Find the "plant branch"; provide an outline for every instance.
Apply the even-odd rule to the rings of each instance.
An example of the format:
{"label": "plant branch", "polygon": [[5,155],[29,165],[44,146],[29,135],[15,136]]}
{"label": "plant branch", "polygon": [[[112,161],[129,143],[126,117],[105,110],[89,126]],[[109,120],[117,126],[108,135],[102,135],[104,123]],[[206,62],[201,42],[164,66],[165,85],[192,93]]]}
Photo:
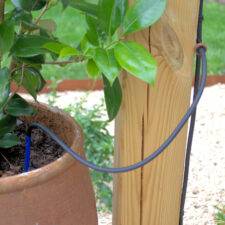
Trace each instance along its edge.
{"label": "plant branch", "polygon": [[[0,24],[2,24],[4,20],[4,16],[5,6],[5,0],[0,0]],[[0,69],[1,67],[2,58],[3,56],[1,52],[0,51]]]}
{"label": "plant branch", "polygon": [[41,19],[42,18],[49,8],[49,6],[51,2],[51,0],[47,2],[40,14],[40,15],[36,18],[35,23],[37,25]]}
{"label": "plant branch", "polygon": [[0,24],[4,21],[4,17],[5,5],[5,0],[0,0]]}
{"label": "plant branch", "polygon": [[[15,72],[17,70],[21,68],[22,72],[22,74],[18,85],[17,86],[16,90],[13,92],[11,94],[7,100],[2,107],[4,112],[5,110],[5,108],[14,95],[17,93],[22,85],[24,77],[24,70],[26,66],[24,63],[23,63],[21,67],[19,68],[14,68],[11,72],[11,74]],[[11,79],[10,83],[12,81]]]}
{"label": "plant branch", "polygon": [[0,153],[1,155],[4,160],[9,164],[10,168],[13,168],[14,167],[5,156],[1,151]]}
{"label": "plant branch", "polygon": [[59,65],[63,66],[64,65],[76,63],[84,61],[82,60],[78,61],[76,58],[75,60],[61,61],[51,61],[43,63],[43,64],[48,65]]}
{"label": "plant branch", "polygon": [[107,50],[111,48],[118,43],[119,43],[120,40],[117,40],[111,43],[107,46],[106,45],[105,49],[107,49]]}

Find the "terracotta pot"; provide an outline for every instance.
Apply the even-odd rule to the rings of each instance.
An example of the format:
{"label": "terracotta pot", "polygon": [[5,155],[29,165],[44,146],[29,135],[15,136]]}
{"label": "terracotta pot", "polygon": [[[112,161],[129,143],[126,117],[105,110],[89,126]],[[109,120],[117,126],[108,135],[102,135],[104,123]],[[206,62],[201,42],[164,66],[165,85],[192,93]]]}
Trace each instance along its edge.
{"label": "terracotta pot", "polygon": [[[67,154],[54,162],[34,171],[10,177],[0,179],[0,225],[97,225],[97,217],[94,194],[88,170],[75,161]],[[83,141],[82,132],[79,126],[68,116],[59,110],[50,108],[45,105],[37,105],[38,113],[35,117],[27,118],[28,121],[33,121],[43,123],[52,129],[70,146],[84,156],[83,147]]]}

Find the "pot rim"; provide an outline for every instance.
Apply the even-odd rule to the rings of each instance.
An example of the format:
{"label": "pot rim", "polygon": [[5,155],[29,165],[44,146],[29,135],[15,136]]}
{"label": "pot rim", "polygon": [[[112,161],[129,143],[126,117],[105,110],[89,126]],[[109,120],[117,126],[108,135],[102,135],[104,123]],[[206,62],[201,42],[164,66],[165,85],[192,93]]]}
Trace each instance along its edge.
{"label": "pot rim", "polygon": [[[39,185],[43,183],[48,180],[52,179],[58,175],[58,174],[63,172],[69,169],[76,161],[67,153],[66,152],[63,156],[52,162],[40,168],[33,170],[29,172],[19,174],[12,176],[1,178],[0,179],[0,194],[10,193],[13,192],[20,191],[24,189],[30,188],[36,185]],[[72,128],[73,134],[74,137],[78,136],[79,137],[83,140],[82,138],[83,136],[82,131],[79,125],[68,115],[57,107],[51,107],[46,104],[42,103],[36,103],[35,105],[38,107],[42,107],[52,112],[56,112],[60,114],[66,120],[70,123]],[[72,142],[70,146],[72,148],[76,146],[77,140],[76,138],[73,138]]]}

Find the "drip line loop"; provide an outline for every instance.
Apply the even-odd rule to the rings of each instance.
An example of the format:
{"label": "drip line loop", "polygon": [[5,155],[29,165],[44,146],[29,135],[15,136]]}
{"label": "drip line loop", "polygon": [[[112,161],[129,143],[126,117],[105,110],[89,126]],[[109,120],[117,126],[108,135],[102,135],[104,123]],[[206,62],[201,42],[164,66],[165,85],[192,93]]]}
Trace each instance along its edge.
{"label": "drip line loop", "polygon": [[[48,134],[55,142],[61,146],[64,151],[71,155],[74,159],[78,161],[83,165],[91,169],[95,170],[99,172],[108,173],[123,173],[135,170],[144,166],[152,162],[156,158],[164,152],[177,136],[188,121],[191,118],[187,144],[187,148],[185,162],[185,168],[184,172],[182,193],[181,197],[180,210],[180,216],[179,225],[183,225],[184,206],[186,197],[188,180],[190,160],[191,150],[195,125],[196,111],[199,101],[200,100],[206,85],[207,73],[207,61],[206,56],[207,46],[202,43],[202,32],[203,10],[203,0],[200,0],[199,12],[197,33],[196,56],[196,62],[195,79],[193,101],[190,107],[185,114],[177,126],[170,135],[161,146],[145,159],[132,165],[124,167],[112,168],[108,168],[100,167],[87,160],[83,158],[77,153],[68,146],[51,130],[42,124],[34,123],[30,125],[27,131],[26,146],[26,158],[24,167],[26,172],[29,170],[30,160],[31,134],[33,129],[37,128],[41,129],[44,133]],[[201,70],[202,76],[199,75]]]}
{"label": "drip line loop", "polygon": [[202,74],[203,74],[199,90],[192,104],[177,126],[171,134],[161,146],[154,152],[146,158],[143,160],[132,165],[124,167],[114,168],[108,168],[100,167],[87,160],[83,158],[77,153],[68,146],[51,130],[42,124],[34,123],[30,125],[27,132],[27,137],[28,135],[31,139],[31,134],[33,129],[37,128],[41,129],[44,133],[48,134],[55,142],[61,146],[63,150],[70,154],[71,156],[82,164],[94,170],[105,173],[123,173],[135,170],[144,166],[149,163],[165,151],[165,150],[173,141],[180,132],[193,113],[194,113],[200,99],[202,95],[204,88],[206,84],[207,72],[206,52],[205,48],[201,47],[199,50],[202,60]]}

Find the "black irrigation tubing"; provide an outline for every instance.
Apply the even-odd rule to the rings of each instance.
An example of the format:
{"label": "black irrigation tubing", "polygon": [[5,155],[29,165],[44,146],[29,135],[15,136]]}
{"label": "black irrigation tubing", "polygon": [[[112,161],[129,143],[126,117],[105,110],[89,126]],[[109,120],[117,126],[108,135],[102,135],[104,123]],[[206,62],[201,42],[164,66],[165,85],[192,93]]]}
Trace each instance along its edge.
{"label": "black irrigation tubing", "polygon": [[[184,219],[184,211],[186,199],[187,190],[189,177],[190,161],[192,148],[193,136],[194,136],[195,122],[196,120],[197,106],[191,117],[190,126],[188,136],[186,152],[185,164],[183,182],[183,186],[181,195],[180,210],[179,221],[179,225],[183,225]],[[197,32],[197,37],[196,41],[197,45],[201,46],[202,41],[202,37],[203,19],[204,19],[203,14],[203,0],[200,0],[199,9],[198,21]],[[196,59],[195,78],[194,87],[193,102],[199,90],[200,77],[201,57],[197,52]]]}
{"label": "black irrigation tubing", "polygon": [[48,134],[52,139],[53,140],[62,147],[62,149],[68,153],[75,159],[85,166],[96,171],[106,173],[123,173],[132,171],[142,167],[149,163],[165,151],[165,150],[173,141],[182,129],[193,113],[194,113],[200,99],[202,95],[204,88],[206,84],[207,72],[206,49],[205,47],[201,46],[197,49],[197,50],[200,55],[202,59],[202,80],[200,85],[199,90],[193,102],[188,110],[177,126],[171,134],[161,146],[153,153],[143,160],[130,166],[114,168],[104,167],[100,167],[87,160],[82,157],[68,146],[51,130],[42,124],[34,123],[30,125],[27,131],[27,146],[29,146],[31,139],[31,134],[33,129],[37,128],[41,129],[44,133]]}
{"label": "black irrigation tubing", "polygon": [[[83,158],[77,153],[64,143],[55,133],[45,126],[41,124],[35,123],[30,125],[27,131],[26,144],[26,148],[25,165],[24,167],[25,171],[29,171],[29,161],[31,142],[31,134],[33,129],[38,128],[47,134],[69,154],[76,160],[85,166],[96,171],[106,173],[122,173],[129,172],[135,170],[144,166],[152,161],[165,151],[169,145],[170,145],[180,132],[191,116],[191,118],[187,146],[186,156],[185,163],[185,168],[183,182],[183,186],[181,198],[180,215],[179,225],[183,225],[184,206],[186,197],[189,169],[190,161],[191,149],[193,138],[195,124],[196,112],[199,101],[200,100],[206,85],[207,74],[207,70],[206,47],[201,44],[202,40],[202,31],[203,9],[203,0],[200,0],[199,16],[198,25],[197,35],[196,62],[195,81],[194,90],[193,101],[190,107],[177,126],[171,134],[161,146],[154,152],[146,158],[139,162],[129,166],[116,168],[100,167],[87,160]],[[202,73],[201,80],[200,77],[200,69]]]}

